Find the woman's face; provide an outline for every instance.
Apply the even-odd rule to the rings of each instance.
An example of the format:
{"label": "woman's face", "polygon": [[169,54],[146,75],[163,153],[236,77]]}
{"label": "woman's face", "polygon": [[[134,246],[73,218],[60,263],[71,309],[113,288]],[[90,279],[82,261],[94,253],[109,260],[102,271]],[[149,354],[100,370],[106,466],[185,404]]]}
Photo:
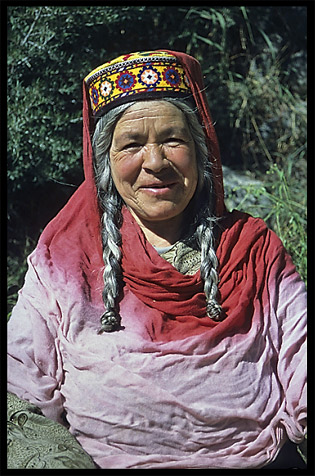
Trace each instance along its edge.
{"label": "woman's face", "polygon": [[155,221],[165,222],[181,216],[192,198],[197,186],[198,176],[194,142],[184,115],[176,106],[164,101],[140,101],[127,109],[117,123],[114,131],[110,154],[111,171],[113,180],[120,195],[134,216],[143,223]]}

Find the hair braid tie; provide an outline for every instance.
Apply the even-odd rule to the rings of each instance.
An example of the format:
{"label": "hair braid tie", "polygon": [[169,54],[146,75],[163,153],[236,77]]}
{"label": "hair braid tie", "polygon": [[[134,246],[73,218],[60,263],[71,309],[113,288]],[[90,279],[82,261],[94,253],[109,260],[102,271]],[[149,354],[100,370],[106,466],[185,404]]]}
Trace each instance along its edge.
{"label": "hair braid tie", "polygon": [[99,331],[98,330],[98,334],[102,334],[104,332],[113,332],[118,330],[121,329],[120,323],[121,321],[120,315],[114,310],[108,310],[100,317],[101,327]]}
{"label": "hair braid tie", "polygon": [[225,317],[222,311],[222,310],[221,306],[217,303],[213,301],[209,301],[211,302],[207,302],[207,315],[212,319],[217,322],[219,321],[223,321]]}

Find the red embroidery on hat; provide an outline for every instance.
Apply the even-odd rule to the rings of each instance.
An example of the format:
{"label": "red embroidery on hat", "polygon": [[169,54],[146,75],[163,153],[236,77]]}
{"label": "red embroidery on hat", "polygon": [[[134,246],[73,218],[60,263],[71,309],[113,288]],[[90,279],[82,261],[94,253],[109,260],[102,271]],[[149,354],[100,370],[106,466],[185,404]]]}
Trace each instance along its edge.
{"label": "red embroidery on hat", "polygon": [[125,92],[130,91],[134,86],[136,82],[136,76],[132,74],[127,71],[123,71],[116,80],[116,85],[118,89]]}

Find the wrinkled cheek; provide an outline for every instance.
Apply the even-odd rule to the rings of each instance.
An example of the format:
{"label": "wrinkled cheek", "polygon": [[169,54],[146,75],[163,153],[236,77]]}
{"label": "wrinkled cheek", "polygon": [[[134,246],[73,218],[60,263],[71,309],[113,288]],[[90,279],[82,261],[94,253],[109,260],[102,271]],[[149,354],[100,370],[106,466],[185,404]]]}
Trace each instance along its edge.
{"label": "wrinkled cheek", "polygon": [[132,162],[124,161],[123,163],[119,164],[116,168],[116,174],[122,181],[126,181],[131,182],[134,177],[138,175],[137,170],[135,166]]}
{"label": "wrinkled cheek", "polygon": [[125,188],[129,186],[131,188],[134,183],[136,182],[141,170],[141,167],[137,167],[133,162],[124,161],[112,167],[112,176],[117,189]]}
{"label": "wrinkled cheek", "polygon": [[170,161],[174,164],[177,169],[183,176],[188,177],[195,179],[198,175],[197,166],[197,162],[193,151],[181,150],[177,150],[168,152],[168,157]]}
{"label": "wrinkled cheek", "polygon": [[132,185],[125,181],[120,180],[117,182],[114,181],[117,190],[119,194],[123,200],[126,204],[134,202],[136,200],[135,193],[132,187]]}

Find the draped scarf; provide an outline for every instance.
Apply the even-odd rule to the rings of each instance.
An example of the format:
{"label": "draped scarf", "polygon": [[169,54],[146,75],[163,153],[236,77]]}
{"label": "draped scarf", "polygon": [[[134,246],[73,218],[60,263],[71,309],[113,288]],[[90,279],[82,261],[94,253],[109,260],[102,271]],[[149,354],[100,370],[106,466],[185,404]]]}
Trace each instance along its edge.
{"label": "draped scarf", "polygon": [[249,330],[257,306],[266,310],[269,304],[268,293],[268,278],[273,274],[275,284],[285,269],[288,274],[294,273],[295,268],[291,259],[285,251],[280,240],[266,225],[262,220],[238,211],[228,214],[221,220],[216,252],[219,263],[219,293],[226,319],[221,322],[215,322],[206,315],[206,306],[202,280],[199,271],[193,275],[183,275],[159,255],[146,239],[142,231],[128,210],[123,208],[122,241],[122,267],[124,281],[128,289],[150,308],[158,310],[165,320],[168,320],[168,325],[164,327],[164,335],[159,337],[165,340],[176,339],[198,334],[212,328],[212,338],[220,338],[240,332],[244,334]]}

